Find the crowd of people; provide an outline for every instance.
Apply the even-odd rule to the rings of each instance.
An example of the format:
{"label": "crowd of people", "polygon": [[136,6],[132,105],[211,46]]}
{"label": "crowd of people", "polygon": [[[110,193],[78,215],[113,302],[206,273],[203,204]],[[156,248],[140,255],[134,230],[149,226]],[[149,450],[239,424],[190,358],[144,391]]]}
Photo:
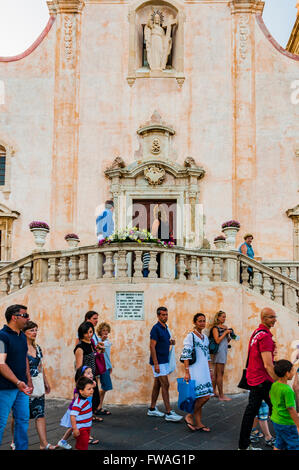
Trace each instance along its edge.
{"label": "crowd of people", "polygon": [[[68,441],[71,436],[75,437],[77,450],[87,450],[89,445],[95,445],[100,442],[91,435],[93,423],[100,422],[112,413],[103,407],[106,393],[113,388],[111,377],[112,367],[110,353],[112,343],[109,338],[111,330],[109,323],[101,322],[98,326],[99,316],[96,311],[88,311],[78,329],[78,336],[74,340],[74,352],[75,364],[73,397],[59,424],[64,428],[61,438],[55,446],[47,441],[45,413],[45,395],[50,392],[50,385],[44,368],[42,348],[37,344],[38,325],[31,321],[25,305],[10,305],[5,312],[6,324],[0,331],[0,444],[11,411],[12,449],[23,450],[28,449],[28,427],[30,419],[34,419],[40,443],[40,450],[53,450],[59,447],[67,450],[73,448]],[[151,328],[149,359],[154,379],[150,405],[147,411],[148,416],[163,418],[167,421],[178,422],[183,420],[189,431],[211,433],[211,429],[203,418],[203,407],[211,397],[223,401],[231,400],[223,392],[223,380],[229,342],[237,336],[226,324],[227,317],[224,311],[217,312],[209,329],[209,336],[203,332],[207,329],[207,318],[202,312],[193,316],[193,329],[186,335],[180,358],[184,368],[184,380],[187,384],[191,380],[195,382],[195,396],[193,409],[184,416],[175,412],[171,407],[169,393],[169,375],[176,368],[172,364],[170,351],[176,343],[167,325],[169,310],[161,305],[157,310],[157,323]],[[297,368],[288,358],[275,361],[276,348],[271,331],[277,321],[276,314],[271,308],[264,308],[261,313],[261,323],[251,336],[249,342],[245,377],[249,392],[248,404],[244,412],[240,430],[239,449],[254,450],[257,439],[264,437],[266,444],[277,450],[299,450],[299,419],[298,415],[299,387]],[[161,391],[165,412],[158,410],[157,403]],[[269,418],[273,422],[275,437],[271,435],[268,424]]]}

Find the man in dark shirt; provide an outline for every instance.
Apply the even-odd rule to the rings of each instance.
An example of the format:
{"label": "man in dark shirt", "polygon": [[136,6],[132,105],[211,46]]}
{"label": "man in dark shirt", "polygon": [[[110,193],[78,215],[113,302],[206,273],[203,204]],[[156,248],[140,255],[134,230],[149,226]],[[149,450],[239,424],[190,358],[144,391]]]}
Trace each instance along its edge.
{"label": "man in dark shirt", "polygon": [[[161,417],[165,416],[165,421],[179,421],[183,418],[171,409],[169,398],[169,383],[168,379],[169,369],[169,351],[170,345],[175,345],[175,340],[171,339],[169,331],[166,324],[168,319],[168,312],[166,307],[158,307],[157,312],[158,322],[153,327],[150,334],[150,364],[152,365],[154,377],[154,383],[151,400],[151,405],[147,412],[148,416],[156,416]],[[162,392],[162,396],[167,414],[160,412],[156,406],[156,404],[159,394],[161,388]]]}
{"label": "man in dark shirt", "polygon": [[28,441],[27,432],[29,421],[29,396],[33,390],[27,354],[27,340],[25,335],[22,330],[29,319],[27,311],[27,307],[20,305],[13,305],[8,307],[5,313],[7,324],[0,331],[0,445],[1,445],[3,433],[6,426],[10,411],[12,410],[15,421],[14,439],[17,450],[26,450],[28,447]]}

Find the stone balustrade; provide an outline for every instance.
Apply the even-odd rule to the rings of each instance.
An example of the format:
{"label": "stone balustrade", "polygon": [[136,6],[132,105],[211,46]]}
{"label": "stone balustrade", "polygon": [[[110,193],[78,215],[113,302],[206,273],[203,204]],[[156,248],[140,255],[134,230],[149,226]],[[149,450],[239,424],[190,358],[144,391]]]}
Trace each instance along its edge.
{"label": "stone balustrade", "polygon": [[299,282],[299,261],[262,261],[262,264],[275,270],[275,271],[280,273],[289,278],[298,282]]}
{"label": "stone balustrade", "polygon": [[[35,252],[28,256],[0,268],[0,296],[5,296],[32,284],[41,283],[52,283],[95,282],[161,282],[165,281],[202,283],[225,282],[241,283],[245,287],[291,309],[296,310],[298,301],[299,283],[290,277],[290,271],[281,271],[276,264],[273,268],[247,257],[234,250],[194,250],[177,247],[169,248],[147,243],[111,243],[110,245],[82,247],[59,251]],[[144,278],[142,257],[145,252],[151,253],[148,269],[148,276]],[[251,270],[254,276],[249,276]]]}

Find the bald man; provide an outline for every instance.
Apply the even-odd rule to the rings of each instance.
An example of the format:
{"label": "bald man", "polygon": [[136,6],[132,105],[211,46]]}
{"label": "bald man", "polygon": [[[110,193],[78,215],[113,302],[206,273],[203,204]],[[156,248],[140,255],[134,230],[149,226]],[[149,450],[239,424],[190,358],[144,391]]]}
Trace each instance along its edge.
{"label": "bald man", "polygon": [[243,416],[239,440],[239,450],[256,450],[250,443],[250,436],[255,416],[257,416],[259,409],[263,400],[269,405],[269,416],[271,413],[272,407],[269,395],[269,392],[272,384],[277,378],[274,372],[274,356],[275,346],[270,329],[274,327],[277,319],[275,311],[270,308],[264,308],[261,312],[261,323],[251,336],[249,343],[248,352],[247,380],[250,387],[249,400]]}

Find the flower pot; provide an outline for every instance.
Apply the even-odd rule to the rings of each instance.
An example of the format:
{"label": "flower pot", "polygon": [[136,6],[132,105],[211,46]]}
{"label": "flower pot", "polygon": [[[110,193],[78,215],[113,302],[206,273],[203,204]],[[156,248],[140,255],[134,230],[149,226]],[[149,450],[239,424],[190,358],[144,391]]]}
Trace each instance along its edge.
{"label": "flower pot", "polygon": [[36,228],[31,228],[30,230],[33,234],[35,243],[40,251],[41,250],[42,250],[44,246],[46,239],[46,237],[49,231],[48,229],[44,228],[34,227]]}
{"label": "flower pot", "polygon": [[230,250],[232,250],[236,249],[236,236],[239,230],[239,228],[237,227],[232,227],[234,226],[230,227],[224,227],[222,230],[223,233],[225,233],[226,239],[226,248]]}
{"label": "flower pot", "polygon": [[68,245],[68,247],[72,249],[77,247],[80,241],[79,239],[75,238],[67,238],[66,241]]}
{"label": "flower pot", "polygon": [[214,240],[214,244],[217,250],[222,250],[226,249],[226,240]]}

